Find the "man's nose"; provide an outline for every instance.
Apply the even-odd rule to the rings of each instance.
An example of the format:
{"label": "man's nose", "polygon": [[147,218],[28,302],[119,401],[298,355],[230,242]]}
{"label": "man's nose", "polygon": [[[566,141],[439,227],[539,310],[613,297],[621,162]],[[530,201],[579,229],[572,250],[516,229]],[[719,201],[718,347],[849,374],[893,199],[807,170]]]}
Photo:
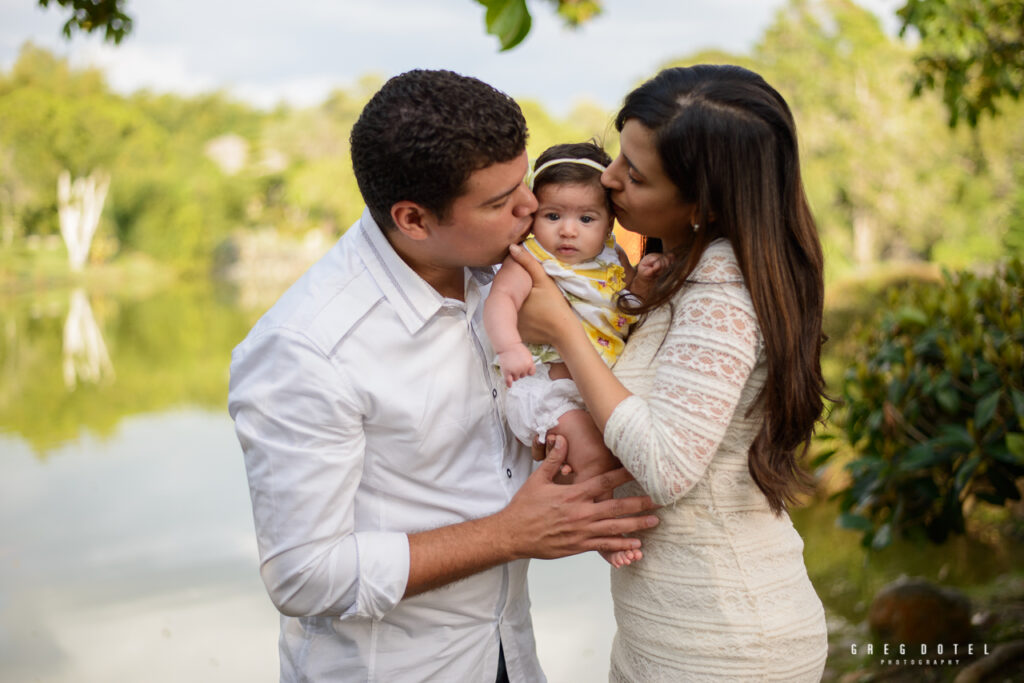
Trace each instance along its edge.
{"label": "man's nose", "polygon": [[517,190],[516,204],[513,210],[513,215],[519,218],[527,217],[535,212],[538,206],[538,202],[533,192],[523,182]]}

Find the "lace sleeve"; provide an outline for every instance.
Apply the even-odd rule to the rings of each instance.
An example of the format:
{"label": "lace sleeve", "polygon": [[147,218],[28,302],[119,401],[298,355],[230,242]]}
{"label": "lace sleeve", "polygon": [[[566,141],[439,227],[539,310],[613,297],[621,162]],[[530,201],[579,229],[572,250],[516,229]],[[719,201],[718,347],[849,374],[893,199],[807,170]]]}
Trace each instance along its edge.
{"label": "lace sleeve", "polygon": [[650,394],[629,396],[615,408],[606,425],[605,442],[657,504],[668,504],[686,494],[701,478],[720,445],[739,402],[742,390],[756,362],[761,341],[755,314],[747,291],[741,282],[693,283],[674,298],[671,328],[655,358],[654,382]]}

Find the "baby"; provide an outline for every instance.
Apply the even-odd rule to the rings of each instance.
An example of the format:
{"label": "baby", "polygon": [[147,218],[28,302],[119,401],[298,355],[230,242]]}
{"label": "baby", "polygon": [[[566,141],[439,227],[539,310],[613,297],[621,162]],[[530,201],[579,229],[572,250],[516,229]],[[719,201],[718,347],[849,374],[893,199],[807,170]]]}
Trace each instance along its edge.
{"label": "baby", "polygon": [[[618,311],[617,298],[628,286],[633,294],[644,295],[663,263],[658,255],[647,256],[635,270],[612,237],[613,215],[608,194],[599,178],[612,159],[597,145],[590,142],[552,146],[537,159],[528,182],[539,200],[530,235],[523,244],[543,265],[546,272],[555,280],[584,326],[593,345],[609,366],[623,350],[628,329],[637,318]],[[508,256],[495,277],[484,310],[484,322],[507,386],[506,412],[510,428],[519,440],[529,446],[536,438],[543,442],[548,433],[561,434],[568,443],[567,464],[578,482],[619,466],[605,444],[564,364],[553,347],[524,344],[517,330],[518,309],[529,294],[533,282],[526,270]],[[641,558],[640,550],[603,555],[616,568]]]}

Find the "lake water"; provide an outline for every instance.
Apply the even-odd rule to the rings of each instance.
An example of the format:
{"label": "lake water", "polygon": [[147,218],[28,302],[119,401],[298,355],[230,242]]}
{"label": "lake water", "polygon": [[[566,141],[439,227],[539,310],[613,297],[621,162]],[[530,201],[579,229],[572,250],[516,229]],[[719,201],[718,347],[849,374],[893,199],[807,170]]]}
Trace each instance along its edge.
{"label": "lake water", "polygon": [[[238,293],[199,285],[137,297],[72,290],[5,299],[0,314],[0,610],[0,680],[80,683],[118,681],[277,681],[277,616],[259,580],[249,497],[241,453],[225,408],[229,353],[263,310]],[[855,535],[834,529],[832,509],[820,504],[793,515],[806,541],[808,570],[827,607],[834,648],[856,635],[873,591],[904,572],[969,586],[1021,562],[1008,551],[962,540],[940,549],[892,550],[866,560]],[[614,625],[609,594],[607,565],[594,554],[555,561],[534,561],[529,575],[540,658],[552,683],[605,680]]]}

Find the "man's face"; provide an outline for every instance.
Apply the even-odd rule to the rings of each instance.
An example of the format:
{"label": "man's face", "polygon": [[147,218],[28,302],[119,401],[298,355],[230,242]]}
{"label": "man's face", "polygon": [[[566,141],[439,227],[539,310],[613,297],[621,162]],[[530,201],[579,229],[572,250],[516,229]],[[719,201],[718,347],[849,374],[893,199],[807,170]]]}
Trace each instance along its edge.
{"label": "man's face", "polygon": [[529,232],[531,217],[537,206],[537,200],[523,182],[529,165],[525,149],[520,156],[508,162],[496,163],[473,172],[466,182],[466,191],[454,201],[445,220],[438,223],[432,236],[435,240],[432,250],[437,264],[453,268],[466,266],[479,267],[499,263],[507,256],[509,246],[522,240]]}

